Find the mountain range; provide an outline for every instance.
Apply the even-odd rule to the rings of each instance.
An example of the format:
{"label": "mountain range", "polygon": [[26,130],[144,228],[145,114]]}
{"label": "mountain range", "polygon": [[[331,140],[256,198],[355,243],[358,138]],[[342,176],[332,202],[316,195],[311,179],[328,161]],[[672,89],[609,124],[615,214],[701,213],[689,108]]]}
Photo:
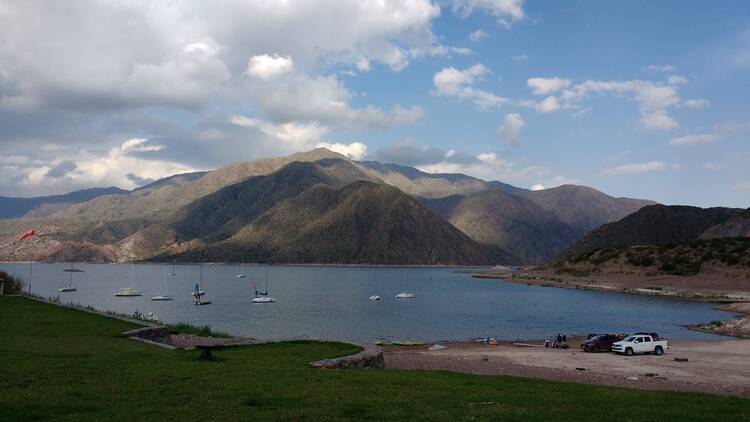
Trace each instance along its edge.
{"label": "mountain range", "polygon": [[[0,259],[120,261],[132,258],[141,260],[228,261],[400,264],[444,264],[448,265],[540,263],[552,258],[601,224],[617,221],[654,201],[612,197],[588,187],[568,185],[533,191],[494,181],[489,182],[462,174],[430,174],[411,167],[367,161],[357,162],[323,148],[289,156],[234,163],[212,171],[172,176],[131,191],[102,191],[90,198],[53,202],[31,197],[23,215],[5,210],[5,202],[0,202],[3,216],[21,217],[0,220]],[[40,234],[23,243],[15,241],[16,234],[32,227]],[[77,192],[68,197],[81,198]]]}

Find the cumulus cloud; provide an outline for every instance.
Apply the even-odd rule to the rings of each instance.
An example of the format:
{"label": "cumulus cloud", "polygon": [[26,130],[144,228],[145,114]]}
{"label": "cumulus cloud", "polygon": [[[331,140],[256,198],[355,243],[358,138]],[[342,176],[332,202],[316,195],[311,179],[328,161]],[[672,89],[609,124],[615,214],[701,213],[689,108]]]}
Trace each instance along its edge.
{"label": "cumulus cloud", "polygon": [[270,79],[280,75],[291,72],[294,68],[293,59],[289,56],[282,56],[275,54],[271,55],[265,54],[260,55],[251,56],[248,62],[247,68],[245,73],[249,76],[261,79]]}
{"label": "cumulus cloud", "polygon": [[367,147],[364,143],[358,142],[354,142],[349,144],[335,143],[321,142],[316,145],[317,148],[325,148],[343,155],[353,160],[362,160],[366,155],[367,151]]}
{"label": "cumulus cloud", "polygon": [[501,125],[498,129],[498,134],[502,140],[512,145],[517,144],[519,140],[521,129],[526,125],[522,117],[519,113],[508,113],[505,117]]}
{"label": "cumulus cloud", "polygon": [[670,145],[684,146],[702,144],[713,143],[720,139],[720,135],[713,133],[706,133],[702,134],[692,134],[679,137],[671,139],[669,142]]}
{"label": "cumulus cloud", "polygon": [[601,175],[606,176],[631,175],[668,170],[669,166],[665,162],[657,161],[648,161],[650,162],[626,164],[607,169],[601,172]]}
{"label": "cumulus cloud", "polygon": [[162,145],[149,144],[149,139],[143,138],[132,138],[123,142],[120,147],[120,150],[125,153],[130,152],[149,152],[158,151],[164,148]]}
{"label": "cumulus cloud", "polygon": [[76,163],[70,160],[63,160],[58,164],[51,168],[46,172],[45,176],[51,178],[60,178],[64,177],[77,169]]}
{"label": "cumulus cloud", "polygon": [[620,96],[628,96],[638,102],[641,116],[641,123],[646,129],[665,130],[679,127],[679,123],[668,113],[669,109],[681,106],[681,99],[679,95],[677,86],[650,81],[639,80],[617,81],[607,81],[587,80],[562,91],[560,95],[567,107],[576,107],[578,102],[592,93],[607,94],[612,94]]}
{"label": "cumulus cloud", "polygon": [[435,89],[435,93],[438,95],[455,97],[461,99],[467,99],[473,101],[476,106],[480,108],[486,108],[503,104],[507,99],[496,95],[490,92],[475,88],[474,85],[483,80],[490,72],[483,64],[476,64],[468,68],[462,70],[451,67],[444,68],[433,76],[433,82]]}
{"label": "cumulus cloud", "polygon": [[264,117],[268,120],[279,123],[300,121],[305,122],[313,121],[338,128],[353,130],[374,129],[387,129],[419,120],[425,111],[419,106],[404,107],[398,104],[388,111],[375,106],[353,107],[349,104],[353,95],[335,75],[312,77],[304,75],[295,75],[288,77],[269,81],[253,86],[251,90],[257,101]]}
{"label": "cumulus cloud", "polygon": [[480,29],[473,32],[469,35],[469,39],[473,42],[478,42],[488,37],[488,33]]}
{"label": "cumulus cloud", "polygon": [[306,143],[319,140],[323,134],[327,133],[329,129],[317,123],[300,123],[294,122],[279,124],[275,124],[258,119],[239,115],[231,116],[231,122],[236,125],[251,128],[255,128],[266,134],[277,138],[281,140],[301,146]]}
{"label": "cumulus cloud", "polygon": [[548,95],[560,91],[561,89],[569,87],[571,84],[571,80],[557,77],[548,78],[540,77],[535,77],[527,79],[527,86],[532,89],[532,93],[535,95]]}
{"label": "cumulus cloud", "polygon": [[454,12],[464,16],[468,16],[476,10],[480,10],[496,18],[497,23],[507,29],[511,27],[512,23],[526,19],[526,15],[523,7],[525,0],[452,0],[453,8]]}

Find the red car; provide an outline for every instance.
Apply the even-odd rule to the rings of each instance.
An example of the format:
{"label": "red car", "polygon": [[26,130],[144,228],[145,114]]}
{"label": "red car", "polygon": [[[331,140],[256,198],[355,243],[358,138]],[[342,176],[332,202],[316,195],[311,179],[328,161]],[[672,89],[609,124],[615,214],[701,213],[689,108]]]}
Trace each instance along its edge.
{"label": "red car", "polygon": [[611,351],[612,345],[614,343],[623,340],[624,336],[615,334],[600,334],[602,335],[597,335],[581,343],[581,350],[587,352],[592,352],[596,353],[602,351]]}

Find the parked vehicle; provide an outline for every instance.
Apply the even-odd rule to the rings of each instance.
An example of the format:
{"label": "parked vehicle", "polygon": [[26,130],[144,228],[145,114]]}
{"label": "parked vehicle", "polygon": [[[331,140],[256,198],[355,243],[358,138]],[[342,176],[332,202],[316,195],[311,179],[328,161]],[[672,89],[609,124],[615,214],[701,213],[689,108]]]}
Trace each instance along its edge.
{"label": "parked vehicle", "polygon": [[659,337],[645,334],[639,334],[637,335],[631,335],[621,341],[615,342],[612,346],[612,351],[619,354],[624,354],[627,356],[631,356],[635,354],[652,353],[659,355],[663,354],[669,347],[666,340],[659,340]]}
{"label": "parked vehicle", "polygon": [[613,343],[620,341],[624,339],[624,335],[610,334],[599,334],[601,335],[596,335],[587,340],[582,342],[580,347],[582,351],[595,353],[605,351],[611,351]]}

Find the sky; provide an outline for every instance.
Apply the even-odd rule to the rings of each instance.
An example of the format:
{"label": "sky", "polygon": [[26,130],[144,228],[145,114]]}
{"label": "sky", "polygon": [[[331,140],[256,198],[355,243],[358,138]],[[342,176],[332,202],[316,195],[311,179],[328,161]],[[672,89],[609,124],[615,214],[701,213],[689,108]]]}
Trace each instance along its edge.
{"label": "sky", "polygon": [[426,172],[462,173],[532,189],[542,189],[568,183],[591,186],[612,195],[651,199],[667,204],[750,207],[750,1],[657,1],[409,0],[403,1],[275,0],[205,2],[199,0],[22,2],[0,0],[0,196],[31,196],[55,194],[91,187],[117,186],[131,189],[172,174],[217,168],[228,163],[326,147],[358,160],[376,160],[414,166]]}

